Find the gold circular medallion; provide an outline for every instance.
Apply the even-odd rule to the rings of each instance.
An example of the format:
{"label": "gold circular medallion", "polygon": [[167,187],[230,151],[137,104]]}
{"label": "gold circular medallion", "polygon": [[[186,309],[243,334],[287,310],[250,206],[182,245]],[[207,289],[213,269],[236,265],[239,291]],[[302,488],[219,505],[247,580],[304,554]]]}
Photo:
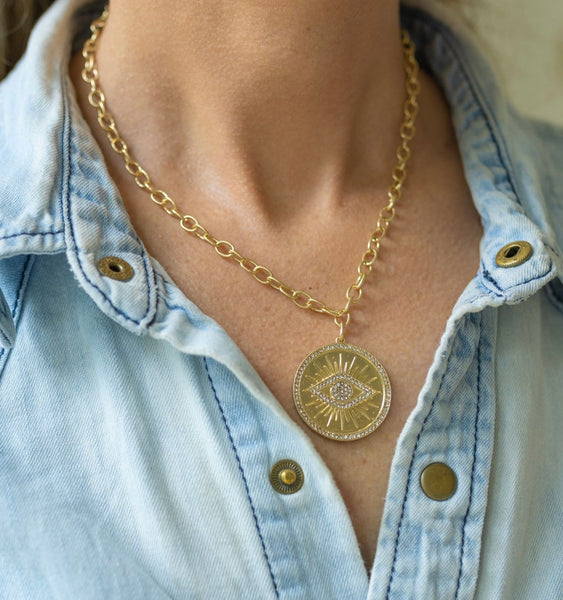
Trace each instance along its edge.
{"label": "gold circular medallion", "polygon": [[353,441],[369,435],[383,422],[389,409],[391,398],[391,388],[388,376],[383,366],[374,356],[361,348],[344,343],[334,343],[320,348],[307,356],[300,365],[294,380],[294,403],[301,418],[315,432],[327,438],[339,441]]}

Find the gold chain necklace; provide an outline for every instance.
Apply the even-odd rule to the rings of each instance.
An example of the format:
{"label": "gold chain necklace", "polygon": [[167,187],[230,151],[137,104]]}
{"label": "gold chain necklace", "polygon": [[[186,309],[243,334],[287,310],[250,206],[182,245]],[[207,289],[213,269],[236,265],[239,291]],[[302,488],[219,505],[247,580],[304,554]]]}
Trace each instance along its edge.
{"label": "gold chain necklace", "polygon": [[401,31],[401,39],[407,97],[404,104],[403,120],[399,130],[401,141],[396,153],[397,161],[392,173],[392,182],[388,192],[388,203],[380,212],[376,226],[358,267],[356,280],[347,288],[345,305],[339,309],[333,308],[302,290],[292,288],[276,278],[270,269],[239,253],[231,242],[214,237],[195,217],[180,212],[175,201],[164,191],[154,187],[148,174],[131,156],[127,145],[120,135],[114,119],[106,108],[106,98],[100,86],[96,61],[97,44],[109,14],[107,6],[101,16],[91,24],[91,38],[86,40],[82,53],[84,59],[83,80],[90,85],[89,102],[96,110],[98,123],[105,132],[113,150],[122,156],[126,170],[131,174],[138,186],[149,194],[152,201],[169,215],[177,219],[182,229],[212,246],[222,258],[234,260],[261,284],[270,286],[292,300],[297,307],[331,316],[340,331],[335,343],[319,348],[304,359],[295,376],[293,390],[294,402],[299,415],[310,428],[324,437],[339,441],[350,441],[362,438],[374,431],[386,417],[391,399],[391,387],[387,373],[379,361],[365,349],[345,343],[344,330],[350,320],[350,308],[362,298],[362,287],[378,256],[381,242],[395,214],[395,205],[401,196],[410,152],[409,143],[415,134],[415,121],[418,110],[417,97],[419,91],[418,68],[413,45],[406,31]]}

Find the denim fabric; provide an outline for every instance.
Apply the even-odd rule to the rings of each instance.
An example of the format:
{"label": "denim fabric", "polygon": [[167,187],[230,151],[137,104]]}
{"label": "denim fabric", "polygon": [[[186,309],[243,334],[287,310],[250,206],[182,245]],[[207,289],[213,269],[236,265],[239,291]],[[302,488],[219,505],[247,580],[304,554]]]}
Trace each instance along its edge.
{"label": "denim fabric", "polygon": [[[66,70],[75,32],[83,40],[87,24],[101,6],[82,8],[83,0],[58,0],[35,29],[26,56],[0,88],[0,599],[21,600],[241,598],[402,600],[406,599],[555,600],[563,597],[561,440],[563,387],[563,252],[563,135],[549,126],[522,120],[505,103],[490,70],[445,8],[433,17],[419,8],[404,9],[403,18],[415,41],[422,64],[436,76],[450,102],[468,183],[484,226],[480,270],[456,303],[418,401],[397,443],[373,570],[368,579],[347,511],[329,471],[305,436],[287,415],[225,332],[187,299],[148,254],[132,228],[100,153],[75,103]],[[453,498],[439,503],[424,496],[419,483],[422,468],[435,461],[447,462],[459,477]],[[269,483],[270,466],[282,458],[296,459],[305,472],[305,484],[297,494],[282,496]],[[516,268],[499,268],[494,257],[503,244],[524,239],[534,247],[531,259]],[[134,278],[123,283],[102,276],[95,265],[103,255],[121,256],[135,268]]]}

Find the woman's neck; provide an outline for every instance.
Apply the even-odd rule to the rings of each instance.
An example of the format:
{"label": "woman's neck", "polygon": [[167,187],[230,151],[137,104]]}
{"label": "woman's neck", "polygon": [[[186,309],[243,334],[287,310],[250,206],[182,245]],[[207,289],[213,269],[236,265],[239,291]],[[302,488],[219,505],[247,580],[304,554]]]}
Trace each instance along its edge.
{"label": "woman's neck", "polygon": [[135,148],[139,163],[151,159],[156,170],[182,164],[193,188],[212,191],[217,200],[235,195],[260,204],[267,213],[291,211],[305,201],[337,202],[348,187],[381,177],[387,186],[394,159],[405,91],[399,32],[398,5],[394,0],[309,0],[305,2],[270,0],[145,1],[111,0],[109,18],[99,44],[98,61],[101,82],[123,137]]}

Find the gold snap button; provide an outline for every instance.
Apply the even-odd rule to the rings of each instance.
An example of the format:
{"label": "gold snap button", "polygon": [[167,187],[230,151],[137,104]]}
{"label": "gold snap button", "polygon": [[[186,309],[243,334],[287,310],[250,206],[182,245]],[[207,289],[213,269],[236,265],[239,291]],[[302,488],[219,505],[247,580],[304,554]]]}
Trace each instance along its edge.
{"label": "gold snap button", "polygon": [[302,469],[299,464],[292,460],[288,459],[284,459],[276,463],[272,468],[270,474],[270,481],[272,486],[278,493],[285,494],[292,494],[300,490],[304,482],[304,474]]}
{"label": "gold snap button", "polygon": [[443,463],[431,463],[422,472],[420,479],[420,484],[425,494],[430,498],[434,500],[441,501],[446,500],[453,496],[457,488],[457,477],[451,468],[447,465]]}
{"label": "gold snap button", "polygon": [[288,486],[290,486],[294,484],[297,478],[297,475],[294,470],[290,469],[283,469],[279,474],[279,478],[282,483]]}
{"label": "gold snap button", "polygon": [[518,266],[527,261],[531,256],[533,252],[532,246],[527,241],[517,241],[508,244],[502,247],[496,256],[496,264],[500,267],[506,268]]}
{"label": "gold snap button", "polygon": [[134,270],[130,264],[124,260],[120,258],[112,256],[107,256],[98,261],[98,269],[102,275],[106,276],[119,281],[126,281],[132,278],[134,274]]}

